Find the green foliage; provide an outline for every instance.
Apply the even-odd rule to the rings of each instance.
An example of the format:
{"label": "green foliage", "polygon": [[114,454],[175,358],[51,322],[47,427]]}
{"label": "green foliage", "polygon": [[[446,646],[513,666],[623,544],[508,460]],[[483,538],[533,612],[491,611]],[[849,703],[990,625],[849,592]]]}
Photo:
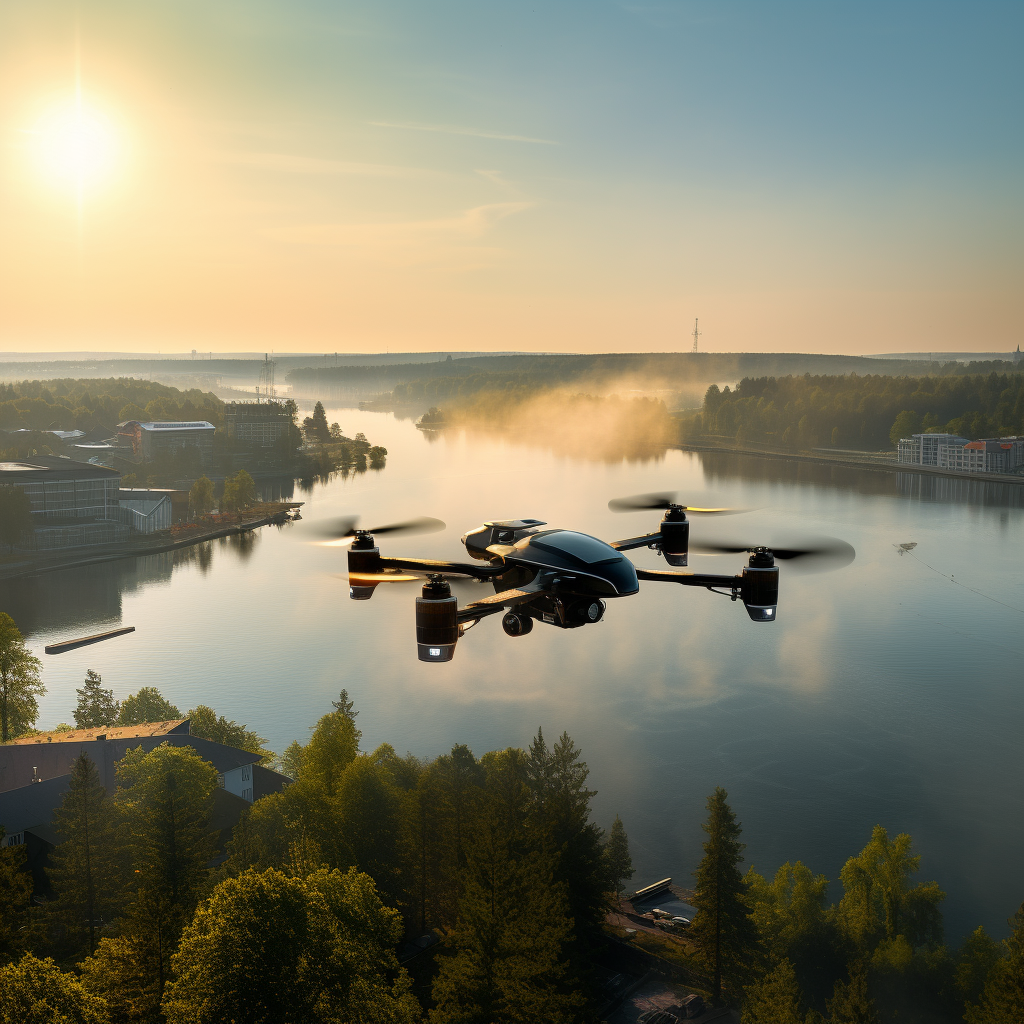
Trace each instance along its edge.
{"label": "green foliage", "polygon": [[84,751],[73,761],[70,785],[53,817],[53,825],[61,841],[51,852],[49,874],[55,897],[46,908],[74,940],[81,933],[84,922],[90,956],[96,949],[96,923],[115,907],[119,891],[114,814],[93,762]]}
{"label": "green foliage", "polygon": [[108,1007],[112,1024],[157,1024],[164,976],[168,966],[169,951],[162,950],[159,940],[165,936],[158,936],[157,941],[138,931],[132,931],[129,922],[124,933],[106,936],[100,939],[95,953],[80,964],[81,983],[88,992],[103,1000]]}
{"label": "green foliage", "polygon": [[[333,1022],[371,1020],[385,1024],[411,1022],[419,1018],[419,1008],[409,993],[407,977],[399,966],[392,948],[402,934],[401,916],[382,905],[371,880],[366,874],[318,871],[301,880],[269,869],[263,872],[250,871],[221,883],[197,911],[173,960],[178,979],[169,986],[162,1008],[169,1024],[214,1024],[230,1020],[259,1024]],[[398,975],[393,983],[388,980],[389,973]]]}
{"label": "green foliage", "polygon": [[147,753],[140,747],[128,751],[117,766],[118,790],[115,798],[131,867],[125,900],[128,908],[122,925],[122,950],[98,951],[101,960],[117,952],[146,965],[143,976],[149,978],[147,991],[158,1000],[168,975],[168,962],[178,938],[200,898],[208,875],[208,863],[216,848],[216,837],[210,833],[210,820],[217,780],[216,770],[188,747],[177,747],[164,743]]}
{"label": "green foliage", "polygon": [[62,972],[51,958],[39,959],[27,952],[21,960],[0,969],[0,1021],[12,1024],[110,1024],[105,1002],[88,993],[73,975]]}
{"label": "green foliage", "polygon": [[8,546],[9,551],[13,553],[13,548],[32,532],[33,526],[31,511],[31,499],[22,487],[0,486],[0,543]]}
{"label": "green foliage", "polygon": [[851,963],[848,982],[837,982],[832,998],[827,1002],[828,1024],[881,1024],[873,1001],[869,996],[867,971],[863,962],[858,960]]}
{"label": "green foliage", "polygon": [[34,726],[38,713],[37,698],[47,692],[39,677],[40,661],[29,652],[13,619],[5,612],[0,612],[0,742],[5,743]]}
{"label": "green foliage", "polygon": [[1003,943],[1003,954],[990,969],[980,1001],[968,1006],[964,1019],[970,1024],[1005,1024],[1024,1020],[1024,903],[1009,922],[1013,931]]}
{"label": "green foliage", "polygon": [[746,438],[763,442],[806,447],[825,445],[837,430],[846,446],[879,451],[922,429],[938,429],[970,438],[1024,434],[1024,374],[1019,372],[991,374],[955,374],[939,377],[834,376],[744,377],[734,390],[713,385],[707,390],[698,422],[686,428],[691,432],[735,437],[741,428]]}
{"label": "green foliage", "polygon": [[747,988],[743,1005],[742,1024],[804,1024],[814,1019],[806,1014],[802,1006],[802,995],[793,965],[788,959],[781,959],[773,969]]}
{"label": "green foliage", "polygon": [[566,949],[573,935],[564,886],[556,882],[543,858],[516,859],[510,853],[508,836],[500,815],[492,814],[485,819],[469,847],[464,892],[460,901],[458,922],[450,940],[454,953],[443,960],[431,992],[437,1006],[430,1012],[430,1024],[516,1024],[527,1021],[566,1022],[578,1020],[581,1001],[567,983]]}
{"label": "green foliage", "polygon": [[77,689],[78,702],[74,715],[77,728],[84,729],[112,725],[116,720],[120,711],[120,706],[113,696],[113,691],[101,688],[102,677],[92,669],[88,669],[83,688]]}
{"label": "green foliage", "polygon": [[184,391],[151,381],[123,377],[104,379],[57,379],[45,381],[22,381],[0,386],[0,429],[90,429],[101,427],[113,431],[118,423],[129,419],[208,420],[216,426],[223,425],[223,402],[211,393],[193,389]]}
{"label": "green foliage", "polygon": [[304,760],[305,749],[297,740],[293,740],[281,755],[279,765],[282,772],[295,780],[299,778]]}
{"label": "green foliage", "polygon": [[[21,946],[21,929],[25,922],[25,913],[32,895],[32,878],[27,868],[27,857],[25,844],[14,846],[0,846],[0,907],[4,908],[0,916],[0,964],[9,960]],[[5,831],[0,825],[0,840]]]}
{"label": "green foliage", "polygon": [[249,507],[255,502],[256,498],[255,484],[251,476],[246,470],[242,469],[233,476],[225,480],[221,506],[221,511],[239,511]]}
{"label": "green foliage", "polygon": [[727,802],[727,792],[719,786],[707,800],[708,818],[702,827],[709,837],[703,844],[704,854],[697,871],[694,904],[697,910],[690,932],[697,960],[714,980],[714,998],[720,998],[724,987],[731,992],[738,992],[754,969],[759,952],[757,929],[751,914],[745,885],[738,869],[744,845],[738,841],[742,830]]}
{"label": "green foliage", "polygon": [[310,785],[321,788],[328,797],[335,796],[342,771],[356,758],[360,733],[355,727],[351,717],[339,711],[323,716],[319,721],[309,742],[304,751],[301,780],[309,780]]}
{"label": "green foliage", "polygon": [[130,726],[148,723],[175,720],[183,717],[177,707],[165,700],[156,687],[142,687],[137,693],[128,695],[122,703],[114,726]]}
{"label": "green foliage", "polygon": [[616,893],[621,893],[623,882],[631,878],[634,872],[629,851],[628,839],[622,820],[617,814],[604,849],[604,853],[608,876]]}
{"label": "green foliage", "polygon": [[955,972],[955,980],[957,991],[965,1003],[974,1003],[979,1002],[987,980],[993,968],[998,961],[1002,952],[1000,944],[987,935],[983,927],[979,926],[973,933],[964,940],[957,954]]}
{"label": "green foliage", "polygon": [[214,506],[214,486],[211,480],[204,475],[194,482],[189,492],[189,510],[194,514],[200,515],[210,512]]}
{"label": "green foliage", "polygon": [[861,853],[847,861],[841,872],[844,895],[838,907],[838,914],[844,930],[854,944],[862,950],[870,949],[882,939],[893,940],[903,935],[911,947],[940,944],[942,940],[942,921],[939,905],[946,896],[934,882],[909,887],[909,877],[920,869],[920,856],[911,855],[912,838],[904,833],[890,841],[885,827],[876,824],[870,841]]}
{"label": "green foliage", "polygon": [[[314,408],[313,415],[304,419],[303,424],[303,430],[309,440],[325,442],[331,438],[331,431],[328,425],[325,410],[322,402],[317,401]],[[338,433],[340,434],[340,427]]]}
{"label": "green foliage", "polygon": [[190,734],[260,755],[262,764],[270,764],[277,756],[265,746],[267,740],[245,726],[220,716],[209,706],[199,705],[187,713]]}

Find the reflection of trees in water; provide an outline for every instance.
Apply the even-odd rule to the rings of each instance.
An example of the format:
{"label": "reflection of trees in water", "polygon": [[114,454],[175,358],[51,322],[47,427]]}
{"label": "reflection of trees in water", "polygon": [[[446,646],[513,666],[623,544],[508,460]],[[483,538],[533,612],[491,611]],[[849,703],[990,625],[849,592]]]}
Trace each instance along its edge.
{"label": "reflection of trees in water", "polygon": [[856,467],[764,457],[728,452],[698,452],[706,481],[710,484],[720,481],[740,481],[758,483],[788,483],[825,489],[848,490],[867,495],[898,496],[923,501],[1001,508],[1024,508],[1024,486],[948,477],[938,475],[861,469]]}
{"label": "reflection of trees in water", "polygon": [[295,479],[290,474],[272,477],[261,477],[255,480],[257,495],[261,501],[288,501],[293,498],[295,486]]}
{"label": "reflection of trees in water", "polygon": [[125,559],[65,570],[0,583],[0,609],[12,615],[24,635],[30,636],[43,630],[66,629],[70,632],[104,623],[120,622],[122,612],[122,595],[156,584],[165,584],[170,581],[174,563],[172,551],[129,559]]}
{"label": "reflection of trees in water", "polygon": [[234,551],[242,561],[247,561],[253,553],[259,539],[258,531],[252,530],[237,534],[234,534],[219,538],[219,547]]}
{"label": "reflection of trees in water", "polygon": [[208,571],[212,563],[213,553],[213,541],[204,541],[173,551],[175,567],[194,564],[198,565],[201,572],[205,575]]}

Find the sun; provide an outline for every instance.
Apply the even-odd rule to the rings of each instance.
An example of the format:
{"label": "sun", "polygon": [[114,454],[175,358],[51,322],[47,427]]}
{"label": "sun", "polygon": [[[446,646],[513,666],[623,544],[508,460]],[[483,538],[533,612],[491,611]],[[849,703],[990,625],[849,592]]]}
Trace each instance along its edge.
{"label": "sun", "polygon": [[70,190],[80,199],[86,194],[94,191],[109,180],[116,166],[119,148],[117,134],[111,119],[77,95],[70,100],[53,106],[40,117],[32,131],[36,162],[40,173],[53,184]]}

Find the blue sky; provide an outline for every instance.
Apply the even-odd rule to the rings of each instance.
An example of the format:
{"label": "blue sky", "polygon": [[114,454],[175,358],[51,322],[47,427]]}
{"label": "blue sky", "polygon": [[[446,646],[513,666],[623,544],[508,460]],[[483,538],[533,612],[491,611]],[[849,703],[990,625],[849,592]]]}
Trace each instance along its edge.
{"label": "blue sky", "polygon": [[[439,349],[648,350],[686,348],[693,318],[699,315],[707,349],[833,351],[1002,350],[1022,340],[1022,140],[1024,7],[1019,4],[468,3],[156,2],[52,3],[36,0],[0,9],[0,212],[11,228],[0,241],[0,326],[3,348],[187,348],[309,350]],[[75,203],[34,178],[27,148],[41,103],[74,91],[77,32],[82,93],[112,125],[118,148],[108,179]]]}

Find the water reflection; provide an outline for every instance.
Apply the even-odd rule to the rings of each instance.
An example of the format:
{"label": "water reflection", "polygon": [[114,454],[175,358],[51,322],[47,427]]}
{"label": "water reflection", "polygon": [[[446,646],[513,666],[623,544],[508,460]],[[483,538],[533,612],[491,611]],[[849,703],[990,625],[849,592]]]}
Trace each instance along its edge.
{"label": "water reflection", "polygon": [[724,481],[739,481],[766,484],[782,483],[823,489],[852,491],[865,495],[902,497],[918,501],[946,503],[1004,509],[1024,509],[1024,485],[948,477],[932,474],[873,469],[764,457],[728,452],[701,452],[696,454],[702,464],[705,481],[711,486]]}

